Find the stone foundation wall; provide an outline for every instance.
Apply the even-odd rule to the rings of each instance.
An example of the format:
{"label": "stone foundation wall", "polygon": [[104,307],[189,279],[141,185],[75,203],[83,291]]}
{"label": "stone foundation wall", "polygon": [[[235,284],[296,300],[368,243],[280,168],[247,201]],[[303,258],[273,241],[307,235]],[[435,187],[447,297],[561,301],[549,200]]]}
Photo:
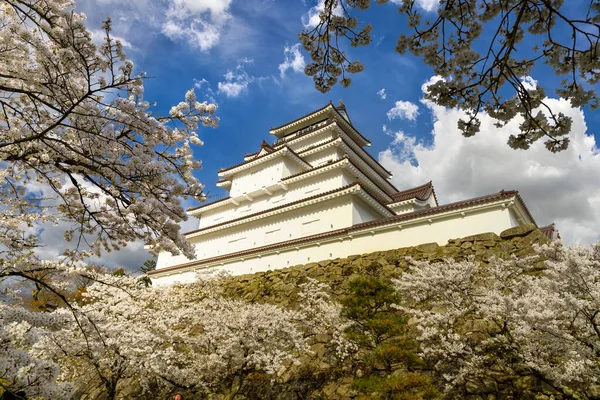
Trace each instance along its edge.
{"label": "stone foundation wall", "polygon": [[[382,276],[397,277],[408,267],[407,256],[417,260],[442,261],[449,258],[460,260],[472,256],[484,264],[492,257],[508,258],[512,254],[519,256],[526,256],[534,253],[532,245],[548,243],[549,239],[533,225],[529,224],[509,229],[498,235],[494,233],[484,233],[462,238],[449,240],[447,245],[440,246],[436,243],[427,243],[416,246],[358,255],[295,266],[284,269],[232,277],[225,280],[224,285],[226,294],[253,302],[267,302],[293,307],[298,303],[298,286],[309,278],[313,278],[330,286],[332,297],[339,299],[349,294],[346,282],[350,279],[366,272],[378,271]],[[340,399],[359,398],[358,393],[351,389],[351,383],[357,372],[350,364],[335,371],[331,370],[321,351],[327,338],[320,344],[318,336],[311,347],[315,355],[302,361],[313,366],[311,373],[317,379],[322,379],[317,392],[311,392],[315,398]],[[464,398],[472,400],[491,400],[499,398],[517,398],[523,395],[532,399],[561,399],[559,394],[537,382],[531,381],[531,376],[504,382],[470,382],[465,388]],[[283,379],[277,386],[277,394],[273,397],[264,394],[264,398],[291,399],[303,398],[294,394],[297,383]]]}
{"label": "stone foundation wall", "polygon": [[374,268],[379,270],[383,275],[395,276],[408,267],[407,256],[417,260],[442,261],[448,258],[459,260],[474,256],[482,262],[488,262],[493,255],[504,258],[514,254],[521,256],[533,254],[533,243],[541,244],[550,242],[548,238],[531,223],[506,230],[500,236],[490,232],[457,239],[451,239],[446,246],[440,246],[436,243],[427,243],[416,246],[352,256],[294,266],[283,269],[233,277],[228,278],[224,284],[226,293],[252,301],[269,302],[286,305],[292,305],[297,301],[298,285],[310,278],[329,284],[333,297],[340,298],[348,294],[345,282],[354,276]]}

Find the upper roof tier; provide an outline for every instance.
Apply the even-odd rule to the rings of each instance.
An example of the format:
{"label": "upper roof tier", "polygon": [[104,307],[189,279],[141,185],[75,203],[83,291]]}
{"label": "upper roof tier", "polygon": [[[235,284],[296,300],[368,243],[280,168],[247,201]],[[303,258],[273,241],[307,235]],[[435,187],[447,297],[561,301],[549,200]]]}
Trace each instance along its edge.
{"label": "upper roof tier", "polygon": [[370,146],[371,142],[358,132],[351,122],[349,116],[342,102],[337,108],[330,102],[325,106],[292,121],[277,127],[271,128],[269,133],[278,137],[278,142],[293,137],[298,134],[302,133],[301,131],[327,119],[334,120],[349,129],[352,133],[356,142],[362,146]]}

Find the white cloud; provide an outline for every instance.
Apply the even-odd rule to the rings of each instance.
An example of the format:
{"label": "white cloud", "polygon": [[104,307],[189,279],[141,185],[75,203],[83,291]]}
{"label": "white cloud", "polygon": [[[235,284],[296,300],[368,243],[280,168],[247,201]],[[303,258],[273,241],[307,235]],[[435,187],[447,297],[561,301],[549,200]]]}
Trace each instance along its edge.
{"label": "white cloud", "polygon": [[383,100],[385,100],[387,97],[386,91],[384,87],[375,93]]}
{"label": "white cloud", "polygon": [[284,61],[279,65],[279,69],[281,78],[284,78],[286,70],[290,69],[294,72],[303,72],[306,64],[304,57],[300,51],[300,45],[299,43],[292,46],[284,46]]}
{"label": "white cloud", "polygon": [[232,0],[170,0],[165,16],[166,17],[162,23],[162,32],[168,37],[174,40],[185,40],[192,46],[204,51],[208,51],[219,43],[223,29],[232,17],[229,12],[229,8]]}
{"label": "white cloud", "polygon": [[419,113],[419,106],[409,101],[396,101],[394,107],[387,112],[387,116],[389,120],[398,119],[407,119],[411,121],[415,120]]}
{"label": "white cloud", "polygon": [[[438,8],[440,1],[441,0],[416,0],[416,5],[425,11],[430,12],[434,11]],[[405,1],[403,0],[389,0],[393,3],[397,5],[401,5]]]}
{"label": "white cloud", "polygon": [[193,84],[194,89],[198,89],[199,93],[207,100],[211,103],[216,104],[217,102],[215,98],[215,94],[211,86],[209,81],[203,78],[199,80],[194,79],[194,86]]}
{"label": "white cloud", "polygon": [[[309,10],[305,16],[304,14],[301,18],[302,23],[305,29],[311,29],[317,26],[320,22],[320,13],[323,12],[325,0],[319,0],[317,4],[309,9]],[[334,10],[334,15],[342,15],[342,9],[338,4]]]}
{"label": "white cloud", "polygon": [[224,75],[225,79],[224,81],[218,82],[218,92],[224,94],[231,99],[239,96],[247,91],[250,84],[255,80],[255,76],[250,76],[245,70],[243,64],[252,62],[253,60],[241,59],[235,70],[230,70]]}
{"label": "white cloud", "polygon": [[536,80],[529,76],[526,76],[521,78],[521,82],[525,88],[525,89],[529,90],[533,90],[537,87],[538,83]]}
{"label": "white cloud", "polygon": [[457,128],[457,122],[465,113],[455,109],[447,109],[422,101],[432,113],[434,124],[431,144],[426,144],[402,132],[393,133],[394,140],[387,149],[379,154],[380,162],[394,173],[393,182],[400,188],[407,188],[433,180],[440,202],[452,202],[499,191],[515,189],[519,191],[539,225],[555,222],[565,242],[585,244],[600,240],[600,153],[593,135],[586,134],[586,127],[583,111],[572,108],[566,100],[550,99],[546,101],[555,112],[561,112],[573,118],[573,129],[570,146],[567,150],[557,154],[550,153],[541,142],[537,142],[528,150],[513,150],[506,143],[509,135],[519,133],[519,121],[515,120],[502,128],[496,128],[493,118],[481,113],[481,132],[470,138],[464,138]]}

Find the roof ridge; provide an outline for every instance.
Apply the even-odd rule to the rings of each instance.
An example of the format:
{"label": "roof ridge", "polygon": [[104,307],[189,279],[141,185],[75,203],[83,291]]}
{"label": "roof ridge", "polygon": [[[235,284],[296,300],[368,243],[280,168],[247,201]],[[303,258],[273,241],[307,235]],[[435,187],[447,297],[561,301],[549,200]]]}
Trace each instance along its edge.
{"label": "roof ridge", "polygon": [[191,207],[186,210],[187,212],[192,211],[212,205],[226,200],[231,199],[231,196],[228,196],[223,198],[206,203],[196,207]]}
{"label": "roof ridge", "polygon": [[323,110],[330,106],[334,107],[333,106],[331,102],[331,101],[324,106],[320,108],[310,112],[304,115],[293,120],[276,127],[271,127],[270,131],[272,131],[280,129],[284,127],[307,117]]}

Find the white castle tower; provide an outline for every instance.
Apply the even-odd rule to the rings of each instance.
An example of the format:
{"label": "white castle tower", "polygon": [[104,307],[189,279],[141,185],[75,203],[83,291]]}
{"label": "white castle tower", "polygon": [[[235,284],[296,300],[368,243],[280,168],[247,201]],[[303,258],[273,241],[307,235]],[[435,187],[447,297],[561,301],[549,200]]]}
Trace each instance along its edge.
{"label": "white castle tower", "polygon": [[277,138],[272,146],[264,141],[257,152],[246,155],[241,163],[220,170],[217,185],[229,191],[229,196],[188,210],[188,214],[199,219],[199,228],[185,234],[196,250],[196,260],[164,252],[159,255],[156,270],[149,274],[156,284],[193,281],[197,271],[216,268],[226,270],[236,275],[276,269],[328,259],[431,242],[446,243],[448,239],[486,232],[498,232],[523,223],[536,223],[516,191],[503,191],[486,196],[439,206],[431,181],[418,187],[400,191],[389,181],[391,174],[363,148],[371,143],[353,125],[342,103],[338,108],[330,103],[315,111],[269,131]]}

